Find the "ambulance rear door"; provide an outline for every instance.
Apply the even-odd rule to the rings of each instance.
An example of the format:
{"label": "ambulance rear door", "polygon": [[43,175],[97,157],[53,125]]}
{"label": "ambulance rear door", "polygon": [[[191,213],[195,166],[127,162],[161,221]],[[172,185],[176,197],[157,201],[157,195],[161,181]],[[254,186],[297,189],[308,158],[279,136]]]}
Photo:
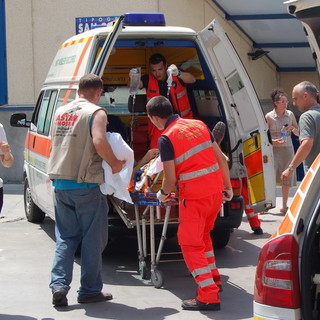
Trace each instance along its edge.
{"label": "ambulance rear door", "polygon": [[[217,21],[213,20],[208,26],[199,33],[199,40],[205,49],[204,55],[220,92],[223,105],[227,120],[228,129],[231,137],[231,149],[235,150],[231,156],[239,158],[233,162],[239,172],[242,164],[246,166],[251,204],[254,206],[255,211],[261,211],[267,208],[275,207],[275,177],[272,146],[268,136],[268,130],[263,112],[261,106],[251,82],[242,63],[225,32]],[[233,167],[231,172],[233,175],[235,171]]]}

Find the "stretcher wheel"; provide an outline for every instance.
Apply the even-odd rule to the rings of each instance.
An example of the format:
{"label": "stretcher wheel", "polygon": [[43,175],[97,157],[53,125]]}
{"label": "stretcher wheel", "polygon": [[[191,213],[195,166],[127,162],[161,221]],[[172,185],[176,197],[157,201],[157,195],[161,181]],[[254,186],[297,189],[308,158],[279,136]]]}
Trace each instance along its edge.
{"label": "stretcher wheel", "polygon": [[151,271],[151,281],[153,284],[155,288],[161,288],[163,286],[164,282],[164,278],[163,274],[160,270],[154,269],[156,270]]}
{"label": "stretcher wheel", "polygon": [[139,274],[140,274],[142,279],[144,279],[144,280],[148,278],[148,273],[147,266],[145,261],[140,261],[139,264]]}

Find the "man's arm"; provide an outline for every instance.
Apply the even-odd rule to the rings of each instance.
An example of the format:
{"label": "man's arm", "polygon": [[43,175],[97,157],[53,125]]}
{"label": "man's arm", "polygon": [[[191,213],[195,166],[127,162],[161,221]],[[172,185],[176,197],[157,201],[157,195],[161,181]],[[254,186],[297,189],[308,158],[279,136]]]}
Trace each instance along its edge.
{"label": "man's arm", "polygon": [[162,183],[162,189],[164,193],[168,194],[172,192],[175,188],[176,184],[176,176],[174,160],[170,160],[168,161],[164,161],[163,164],[163,169],[164,175]]}
{"label": "man's arm", "polygon": [[224,155],[216,142],[213,142],[213,148],[220,168],[222,173],[224,188],[228,190],[231,190],[232,188],[230,180],[230,175],[227,161],[225,156]]}
{"label": "man's arm", "polygon": [[188,72],[184,72],[180,71],[181,72],[179,76],[178,74],[178,78],[179,78],[185,83],[190,84],[195,83],[196,79],[192,74]]}
{"label": "man's arm", "polygon": [[[302,140],[300,145],[291,162],[289,166],[286,170],[282,172],[281,176],[281,180],[285,181],[290,178],[294,171],[293,169],[296,169],[306,158],[309,154],[312,148],[314,140],[313,138],[307,138]],[[291,169],[291,170],[288,168],[293,168]]]}
{"label": "man's arm", "polygon": [[94,114],[93,119],[91,133],[92,133],[93,143],[95,147],[97,152],[103,160],[104,160],[110,165],[112,169],[112,173],[120,172],[125,161],[121,161],[116,158],[110,145],[106,138],[107,115],[103,110],[99,110]]}

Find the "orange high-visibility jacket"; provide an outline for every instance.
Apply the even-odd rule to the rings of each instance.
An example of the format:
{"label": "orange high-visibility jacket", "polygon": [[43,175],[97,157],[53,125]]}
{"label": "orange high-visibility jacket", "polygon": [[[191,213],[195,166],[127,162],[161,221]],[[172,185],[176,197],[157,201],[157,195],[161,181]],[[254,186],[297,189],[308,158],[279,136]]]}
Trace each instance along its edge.
{"label": "orange high-visibility jacket", "polygon": [[[177,77],[172,76],[173,82],[172,80],[172,85],[169,92],[170,94],[170,99],[173,105],[174,109],[178,112],[181,117],[186,118],[192,119],[193,117],[189,101],[186,87],[181,84]],[[160,96],[160,92],[158,82],[152,74],[149,74],[148,88],[146,94],[149,99],[155,96]]]}
{"label": "orange high-visibility jacket", "polygon": [[217,192],[222,192],[223,188],[223,181],[221,172],[212,146],[212,142],[209,130],[205,124],[201,121],[192,119],[187,119],[179,118],[167,127],[162,134],[168,137],[172,144],[174,149],[174,160],[176,171],[176,177],[178,182],[179,194],[181,198],[190,199],[205,197],[213,194]]}

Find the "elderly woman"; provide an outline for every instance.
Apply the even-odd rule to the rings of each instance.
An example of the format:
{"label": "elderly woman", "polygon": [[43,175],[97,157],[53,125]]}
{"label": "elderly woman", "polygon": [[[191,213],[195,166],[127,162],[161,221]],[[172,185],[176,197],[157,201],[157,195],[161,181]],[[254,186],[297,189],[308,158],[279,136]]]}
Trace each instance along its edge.
{"label": "elderly woman", "polygon": [[[294,155],[294,150],[291,137],[291,132],[298,136],[299,134],[298,125],[295,117],[292,111],[287,110],[288,100],[287,95],[281,88],[276,88],[271,91],[271,96],[274,106],[273,110],[266,114],[266,119],[270,132],[273,144],[274,160],[277,186],[278,185],[282,186],[282,207],[280,210],[281,213],[286,213],[288,209],[287,203],[289,194],[290,187],[295,186],[296,184],[296,174],[292,175],[290,180],[285,185],[280,179],[281,173],[287,168]],[[287,134],[287,139],[283,138],[282,133],[285,130]]]}

